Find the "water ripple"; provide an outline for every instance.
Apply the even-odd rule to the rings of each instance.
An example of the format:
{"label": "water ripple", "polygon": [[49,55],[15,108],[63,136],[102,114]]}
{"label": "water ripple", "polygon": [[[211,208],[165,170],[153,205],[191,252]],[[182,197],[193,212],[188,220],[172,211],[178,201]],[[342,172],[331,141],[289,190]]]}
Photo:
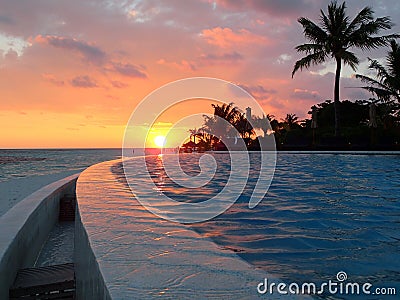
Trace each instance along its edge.
{"label": "water ripple", "polygon": [[[254,167],[246,188],[237,202],[223,214],[211,220],[190,227],[212,239],[226,249],[230,249],[252,264],[277,275],[288,282],[321,281],[333,279],[338,271],[345,270],[353,282],[370,282],[377,286],[395,286],[400,292],[400,263],[398,256],[400,245],[400,205],[398,196],[400,192],[399,156],[356,155],[279,154],[275,175],[268,194],[255,209],[250,210],[247,204],[258,174],[258,157],[255,152],[250,159]],[[155,168],[153,174],[160,191],[180,201],[200,201],[213,195],[223,188],[229,171],[229,155],[219,154],[217,158],[218,164],[218,171],[211,182],[201,189],[189,189],[181,188],[166,177],[161,167]],[[187,173],[194,177],[197,173],[198,155],[184,157],[183,165]],[[148,158],[151,172],[155,162]],[[121,165],[115,172],[121,174]]]}

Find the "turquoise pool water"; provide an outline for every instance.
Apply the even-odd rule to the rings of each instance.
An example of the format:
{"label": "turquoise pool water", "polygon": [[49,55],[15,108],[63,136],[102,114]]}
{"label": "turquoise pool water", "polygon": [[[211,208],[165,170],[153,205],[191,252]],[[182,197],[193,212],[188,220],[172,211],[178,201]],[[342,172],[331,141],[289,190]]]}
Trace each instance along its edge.
{"label": "turquoise pool water", "polygon": [[[399,258],[400,244],[400,156],[394,155],[279,154],[274,178],[268,193],[255,209],[248,209],[248,200],[258,175],[260,154],[251,153],[251,171],[247,185],[239,199],[231,208],[221,215],[211,220],[189,226],[209,237],[222,247],[231,249],[244,259],[255,266],[262,268],[288,282],[321,282],[336,278],[338,271],[347,272],[349,282],[370,282],[376,287],[396,287],[400,293],[400,262]],[[210,183],[203,187],[194,189],[181,188],[166,175],[159,163],[160,157],[148,157],[147,162],[148,168],[161,192],[179,201],[199,202],[217,194],[226,182],[230,169],[230,159],[228,154],[213,154],[218,163],[217,172]],[[199,154],[181,156],[181,168],[188,174],[194,176],[200,172],[198,166]],[[382,299],[372,297],[368,299]]]}

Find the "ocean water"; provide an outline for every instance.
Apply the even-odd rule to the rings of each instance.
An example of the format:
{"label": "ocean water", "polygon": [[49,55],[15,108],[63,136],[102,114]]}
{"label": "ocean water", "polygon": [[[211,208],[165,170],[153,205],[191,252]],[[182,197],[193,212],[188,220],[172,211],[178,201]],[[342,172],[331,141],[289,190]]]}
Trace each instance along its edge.
{"label": "ocean water", "polygon": [[[222,247],[231,249],[246,261],[279,277],[287,283],[296,283],[311,282],[319,283],[335,280],[338,272],[346,272],[348,277],[347,282],[370,283],[375,287],[395,287],[400,294],[400,262],[399,258],[400,244],[400,156],[394,155],[279,154],[275,174],[268,193],[255,209],[248,209],[248,201],[258,175],[260,156],[256,153],[251,153],[251,171],[247,185],[238,201],[223,214],[211,220],[190,226],[197,231],[213,240]],[[159,163],[159,159],[168,160],[168,157],[148,157],[148,168],[160,190],[178,201],[200,202],[206,200],[220,192],[230,171],[230,159],[228,154],[215,154],[215,158],[218,163],[217,175],[206,186],[196,189],[181,188],[168,177]],[[199,155],[194,154],[181,157],[181,168],[188,174],[195,176],[200,172],[198,165]],[[320,296],[324,299],[352,299],[352,296]],[[367,299],[383,299],[378,296]]]}
{"label": "ocean water", "polygon": [[45,150],[41,149],[2,150],[0,150],[0,182],[18,178],[40,175],[46,175],[58,173],[66,171],[80,171],[93,164],[108,160],[115,159],[121,157],[121,149],[49,149]]}

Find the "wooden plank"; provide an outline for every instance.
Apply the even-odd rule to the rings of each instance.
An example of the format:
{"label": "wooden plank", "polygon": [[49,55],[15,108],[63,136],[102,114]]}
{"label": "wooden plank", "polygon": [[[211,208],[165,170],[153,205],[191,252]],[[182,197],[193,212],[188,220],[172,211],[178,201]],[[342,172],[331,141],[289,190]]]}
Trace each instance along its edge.
{"label": "wooden plank", "polygon": [[67,299],[75,294],[75,284],[74,263],[69,263],[67,264],[57,265],[35,268],[22,269],[18,271],[15,281],[9,292],[10,299]]}
{"label": "wooden plank", "polygon": [[37,294],[27,295],[15,297],[11,297],[8,299],[13,300],[62,300],[71,300],[75,299],[75,291],[69,291],[67,292],[60,292],[48,294]]}

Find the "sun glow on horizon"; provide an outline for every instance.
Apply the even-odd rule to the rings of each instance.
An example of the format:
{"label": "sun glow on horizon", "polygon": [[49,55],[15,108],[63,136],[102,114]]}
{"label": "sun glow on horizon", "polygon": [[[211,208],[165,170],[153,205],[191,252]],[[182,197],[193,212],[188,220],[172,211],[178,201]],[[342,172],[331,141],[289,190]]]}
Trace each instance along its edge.
{"label": "sun glow on horizon", "polygon": [[157,147],[162,148],[164,147],[166,140],[165,136],[156,136],[154,139],[154,143]]}

